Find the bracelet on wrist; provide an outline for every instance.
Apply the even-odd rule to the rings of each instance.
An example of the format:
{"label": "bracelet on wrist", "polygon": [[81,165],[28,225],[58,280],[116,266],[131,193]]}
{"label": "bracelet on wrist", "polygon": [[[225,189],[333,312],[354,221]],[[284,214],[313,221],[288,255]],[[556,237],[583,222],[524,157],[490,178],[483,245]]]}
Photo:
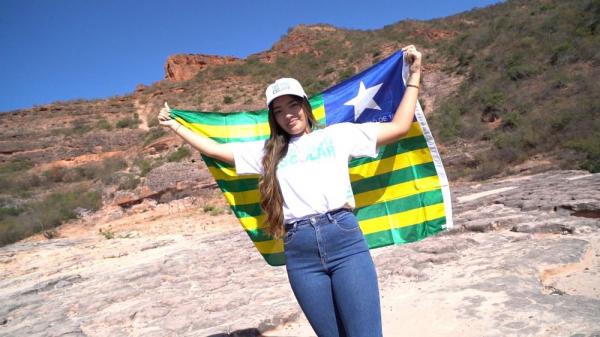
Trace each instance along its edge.
{"label": "bracelet on wrist", "polygon": [[417,89],[419,89],[419,85],[410,84],[406,84],[407,89],[409,87],[413,87]]}

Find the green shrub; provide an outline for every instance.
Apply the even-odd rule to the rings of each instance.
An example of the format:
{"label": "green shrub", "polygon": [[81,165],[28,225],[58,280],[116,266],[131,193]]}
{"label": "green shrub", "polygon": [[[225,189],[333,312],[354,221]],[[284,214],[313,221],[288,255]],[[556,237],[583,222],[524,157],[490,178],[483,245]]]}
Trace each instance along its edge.
{"label": "green shrub", "polygon": [[54,183],[59,183],[64,181],[64,178],[67,173],[67,169],[64,167],[60,166],[56,166],[47,170],[42,173],[43,177],[48,181]]}
{"label": "green shrub", "polygon": [[595,131],[597,132],[590,137],[574,140],[567,142],[568,147],[584,153],[586,159],[580,164],[580,168],[587,170],[593,173],[600,172],[600,132]]}
{"label": "green shrub", "polygon": [[212,216],[216,216],[224,213],[226,211],[222,208],[211,204],[207,204],[203,206],[203,210],[206,214],[207,213]]}
{"label": "green shrub", "polygon": [[532,76],[537,70],[535,66],[527,64],[512,64],[507,67],[506,72],[507,76],[512,80],[515,81],[523,79]]}
{"label": "green shrub", "polygon": [[521,114],[515,111],[510,111],[502,116],[502,130],[504,131],[508,131],[512,130],[516,128],[523,123],[523,118]]}
{"label": "green shrub", "polygon": [[464,112],[459,104],[448,101],[438,109],[438,112],[431,117],[432,128],[440,138],[442,141],[449,141],[453,140],[461,134],[463,127],[462,117]]}
{"label": "green shrub", "polygon": [[148,121],[148,127],[151,128],[157,127],[160,126],[160,123],[158,119],[158,116],[152,116]]}
{"label": "green shrub", "polygon": [[349,66],[344,70],[338,73],[338,81],[342,81],[349,78],[355,74],[356,73],[354,68],[353,66]]}
{"label": "green shrub", "polygon": [[116,126],[118,128],[131,128],[133,129],[138,127],[141,122],[137,113],[135,113],[132,117],[128,117],[121,119],[117,121]]}
{"label": "green shrub", "polygon": [[14,206],[1,206],[0,209],[0,219],[2,219],[6,218],[10,216],[17,216],[25,211],[24,210],[24,209],[20,207]]}
{"label": "green shrub", "polygon": [[477,180],[483,180],[488,179],[502,172],[506,164],[500,159],[495,157],[494,153],[488,153],[490,152],[484,154],[477,157],[476,160],[478,164],[475,168],[471,173],[471,178]]}
{"label": "green shrub", "polygon": [[151,128],[145,136],[143,145],[145,146],[149,144],[155,140],[160,138],[166,134],[167,132],[161,127],[157,127],[155,128]]}
{"label": "green shrub", "polygon": [[92,130],[94,128],[85,120],[79,119],[72,121],[72,125],[73,133],[80,135],[88,132]]}
{"label": "green shrub", "polygon": [[105,118],[98,120],[96,123],[96,128],[109,131],[112,130],[112,126]]}
{"label": "green shrub", "polygon": [[86,180],[100,180],[107,184],[111,183],[114,174],[119,171],[127,167],[127,163],[122,157],[109,157],[104,159],[101,163],[92,163],[86,164],[70,169],[63,167],[54,167],[43,172],[42,174],[47,182],[51,183],[72,182],[76,182]]}
{"label": "green shrub", "polygon": [[120,190],[132,190],[136,188],[139,184],[140,182],[140,178],[132,174],[125,174],[119,178],[119,183],[117,189]]}
{"label": "green shrub", "polygon": [[335,70],[336,69],[332,67],[329,67],[325,68],[325,69],[323,73],[323,75],[328,75],[334,72]]}
{"label": "green shrub", "polygon": [[144,177],[156,166],[154,166],[152,161],[142,157],[139,157],[134,160],[134,165],[138,167],[140,171],[140,176]]}
{"label": "green shrub", "polygon": [[4,193],[12,194],[17,195],[24,197],[28,195],[30,190],[40,186],[43,184],[43,179],[36,174],[28,173],[27,172],[23,173],[0,174],[0,190]]}
{"label": "green shrub", "polygon": [[475,93],[474,98],[478,100],[480,105],[482,108],[482,113],[481,120],[487,122],[491,122],[497,119],[500,115],[504,108],[505,95],[501,92],[497,91],[480,91]]}
{"label": "green shrub", "polygon": [[100,208],[102,201],[100,192],[93,190],[75,189],[64,192],[55,192],[50,194],[39,202],[35,202],[28,206],[28,212],[30,212],[43,224],[47,227],[57,226],[65,221],[76,217],[75,208],[81,208],[94,211]]}
{"label": "green shrub", "polygon": [[107,172],[114,172],[127,168],[127,163],[125,159],[121,157],[117,156],[111,156],[113,157],[108,157],[103,160],[102,163],[103,169]]}
{"label": "green shrub", "polygon": [[[246,68],[242,65],[236,65],[233,69],[233,73],[238,76],[246,76],[248,73]],[[201,97],[200,100],[201,102]]]}
{"label": "green shrub", "polygon": [[105,239],[109,240],[114,238],[115,236],[115,234],[113,230],[109,229],[104,229],[100,228],[99,230],[99,234],[103,236]]}
{"label": "green shrub", "polygon": [[31,202],[24,206],[22,211],[15,215],[8,215],[0,220],[0,244],[6,244],[11,243],[41,231],[47,230],[57,226],[66,221],[77,217],[76,209],[81,208],[94,211],[100,208],[102,204],[101,192],[95,190],[91,190],[82,186],[68,191],[50,193],[41,200]]}
{"label": "green shrub", "polygon": [[0,164],[0,175],[3,174],[16,172],[29,170],[29,169],[33,167],[33,163],[30,160],[26,159],[16,159],[14,160]]}
{"label": "green shrub", "polygon": [[62,135],[66,136],[81,135],[86,133],[92,130],[93,126],[89,124],[86,120],[80,119],[71,122],[71,127],[61,128],[54,128],[49,132],[53,135]]}
{"label": "green shrub", "polygon": [[170,162],[178,162],[190,156],[191,155],[191,151],[186,147],[185,146],[181,146],[174,152],[170,154],[166,159]]}
{"label": "green shrub", "polygon": [[123,158],[119,157],[110,157],[103,160],[102,165],[96,173],[97,174],[97,178],[101,180],[104,184],[116,184],[115,177],[115,173],[127,168],[127,162]]}

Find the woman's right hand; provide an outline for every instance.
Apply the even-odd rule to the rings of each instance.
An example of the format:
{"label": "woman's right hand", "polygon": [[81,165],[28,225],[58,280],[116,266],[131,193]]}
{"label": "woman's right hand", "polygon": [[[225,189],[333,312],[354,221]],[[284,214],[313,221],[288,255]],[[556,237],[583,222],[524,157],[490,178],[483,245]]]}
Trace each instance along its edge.
{"label": "woman's right hand", "polygon": [[185,128],[181,128],[181,124],[170,116],[171,109],[165,101],[165,106],[160,111],[158,115],[158,120],[161,125],[169,127],[180,137],[194,148],[206,155],[233,165],[234,163],[234,159],[233,152],[229,144],[226,143],[222,144],[206,136],[200,135]]}
{"label": "woman's right hand", "polygon": [[159,124],[165,126],[169,127],[173,129],[179,125],[178,121],[170,117],[170,112],[171,110],[166,101],[164,106],[160,111],[158,115]]}

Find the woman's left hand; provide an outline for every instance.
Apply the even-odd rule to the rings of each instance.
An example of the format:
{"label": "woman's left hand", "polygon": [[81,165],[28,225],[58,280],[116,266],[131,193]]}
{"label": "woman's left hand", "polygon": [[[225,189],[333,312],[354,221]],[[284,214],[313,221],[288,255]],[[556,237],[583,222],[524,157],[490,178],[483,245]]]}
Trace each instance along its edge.
{"label": "woman's left hand", "polygon": [[407,62],[410,66],[409,69],[411,74],[415,73],[419,73],[421,69],[421,64],[422,56],[421,52],[418,51],[414,45],[408,45],[401,49],[404,53],[404,57]]}

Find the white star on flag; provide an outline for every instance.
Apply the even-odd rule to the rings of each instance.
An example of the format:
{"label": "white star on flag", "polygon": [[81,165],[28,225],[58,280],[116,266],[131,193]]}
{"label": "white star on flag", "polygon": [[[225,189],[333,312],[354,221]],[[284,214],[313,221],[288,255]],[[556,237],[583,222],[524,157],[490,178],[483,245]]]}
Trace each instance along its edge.
{"label": "white star on flag", "polygon": [[362,81],[360,83],[359,91],[356,97],[343,104],[346,105],[350,105],[354,106],[354,114],[355,112],[354,122],[358,119],[363,112],[366,108],[372,109],[381,110],[377,103],[373,99],[377,93],[383,83],[381,83],[367,89]]}

